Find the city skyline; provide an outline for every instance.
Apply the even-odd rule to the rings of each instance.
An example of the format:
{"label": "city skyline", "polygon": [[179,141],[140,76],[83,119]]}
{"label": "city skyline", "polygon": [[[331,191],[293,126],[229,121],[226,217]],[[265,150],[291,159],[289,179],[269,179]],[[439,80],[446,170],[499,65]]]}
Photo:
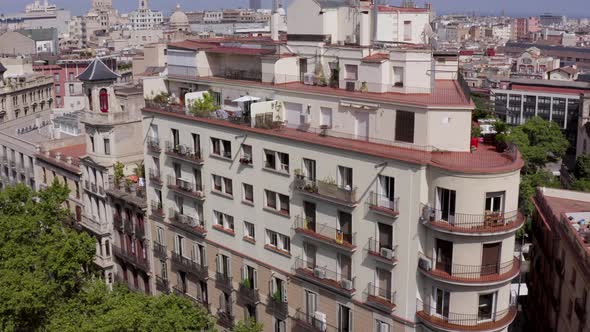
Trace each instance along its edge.
{"label": "city skyline", "polygon": [[[567,0],[570,10],[556,11],[553,2],[545,0],[537,1],[523,1],[517,2],[506,0],[500,0],[493,2],[489,2],[481,0],[472,1],[468,0],[457,0],[450,3],[443,0],[430,0],[437,13],[473,13],[484,15],[494,15],[505,11],[506,15],[517,16],[532,16],[547,13],[559,14],[574,17],[590,17],[590,11],[581,13],[580,8],[585,8],[585,0]],[[173,3],[163,0],[152,0],[149,5],[154,9],[160,10],[167,14],[173,12],[177,2],[185,11],[194,10],[203,10],[237,8],[247,8],[249,0],[222,0],[218,1],[190,0],[178,0]],[[90,7],[90,1],[54,0],[49,3],[55,3],[59,7],[71,10],[74,15],[84,14]],[[13,2],[5,3],[2,9],[0,9],[0,14],[8,14],[23,11],[25,6],[34,0],[19,0]],[[137,7],[137,2],[133,0],[114,0],[114,7],[123,12],[130,12]],[[270,8],[271,0],[262,0],[263,8]],[[384,3],[399,5],[402,1],[385,0]],[[426,1],[414,1],[417,5],[422,6]],[[282,0],[285,7],[289,4],[291,0]],[[534,4],[533,10],[530,7]]]}

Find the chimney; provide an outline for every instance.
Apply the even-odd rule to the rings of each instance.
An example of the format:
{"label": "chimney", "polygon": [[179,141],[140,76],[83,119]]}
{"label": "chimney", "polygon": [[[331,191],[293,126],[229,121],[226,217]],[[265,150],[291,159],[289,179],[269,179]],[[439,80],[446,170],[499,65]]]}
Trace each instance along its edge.
{"label": "chimney", "polygon": [[369,12],[370,8],[365,9],[361,8],[360,15],[359,41],[359,45],[365,47],[371,45],[371,16]]}
{"label": "chimney", "polygon": [[280,0],[273,0],[272,7],[272,11],[270,25],[271,38],[274,42],[279,40],[279,25],[280,15],[278,12],[278,1]]}
{"label": "chimney", "polygon": [[381,0],[373,0],[372,17],[372,39],[373,43],[378,40],[377,39],[378,17],[378,9],[381,3]]}

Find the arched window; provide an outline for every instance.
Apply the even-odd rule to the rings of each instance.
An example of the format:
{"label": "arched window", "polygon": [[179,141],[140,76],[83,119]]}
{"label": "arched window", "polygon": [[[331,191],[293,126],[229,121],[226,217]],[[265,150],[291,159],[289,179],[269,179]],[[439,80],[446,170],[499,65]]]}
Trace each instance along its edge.
{"label": "arched window", "polygon": [[103,88],[102,90],[101,88],[99,95],[100,107],[100,111],[104,113],[108,112],[109,108],[108,105],[108,95],[107,90]]}
{"label": "arched window", "polygon": [[89,107],[92,112],[93,109],[92,92],[92,90],[90,89],[88,89],[87,96],[88,94]]}

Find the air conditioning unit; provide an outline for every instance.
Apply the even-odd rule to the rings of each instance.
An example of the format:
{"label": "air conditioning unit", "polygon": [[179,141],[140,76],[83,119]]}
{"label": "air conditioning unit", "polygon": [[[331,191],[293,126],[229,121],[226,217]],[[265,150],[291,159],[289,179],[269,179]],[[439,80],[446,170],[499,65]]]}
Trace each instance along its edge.
{"label": "air conditioning unit", "polygon": [[314,85],[315,81],[315,75],[312,73],[305,73],[304,76],[304,84],[307,85]]}
{"label": "air conditioning unit", "polygon": [[323,279],[325,278],[325,272],[324,270],[319,268],[315,268],[314,271],[314,276],[318,278]]}
{"label": "air conditioning unit", "polygon": [[342,288],[346,289],[347,290],[352,290],[353,288],[353,284],[351,280],[343,279],[342,281],[341,279],[341,284]]}
{"label": "air conditioning unit", "polygon": [[308,114],[301,114],[300,117],[300,123],[303,124],[309,124],[311,121],[311,116]]}
{"label": "air conditioning unit", "polygon": [[345,42],[347,44],[355,44],[356,42],[356,35],[348,35],[347,37],[346,35]]}
{"label": "air conditioning unit", "polygon": [[385,258],[390,259],[394,258],[393,257],[393,250],[386,248],[381,248],[380,251],[380,255]]}
{"label": "air conditioning unit", "polygon": [[326,331],[327,329],[326,318],[326,314],[322,313],[323,312],[316,311],[314,314],[314,321],[313,319],[314,324],[313,324],[315,328],[322,332]]}
{"label": "air conditioning unit", "polygon": [[354,92],[356,88],[356,81],[349,81],[347,82],[346,83],[346,91],[349,91]]}
{"label": "air conditioning unit", "polygon": [[427,258],[420,257],[419,260],[419,264],[418,264],[420,268],[426,271],[430,271],[431,269],[431,264],[430,260],[426,259]]}

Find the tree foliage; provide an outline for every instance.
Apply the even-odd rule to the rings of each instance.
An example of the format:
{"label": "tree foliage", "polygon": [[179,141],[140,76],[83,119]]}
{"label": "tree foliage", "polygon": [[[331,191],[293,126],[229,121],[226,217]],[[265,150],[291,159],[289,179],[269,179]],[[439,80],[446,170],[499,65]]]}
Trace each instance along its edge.
{"label": "tree foliage", "polygon": [[529,216],[532,214],[534,207],[531,201],[531,197],[533,197],[535,193],[536,187],[552,187],[556,188],[560,186],[560,184],[556,177],[549,171],[540,170],[535,172],[521,174],[521,178],[519,194],[520,197],[521,207],[525,215]]}
{"label": "tree foliage", "polygon": [[64,299],[74,296],[83,284],[88,269],[92,263],[95,250],[95,241],[86,234],[76,232],[63,224],[69,217],[69,212],[61,207],[70,191],[64,186],[55,183],[47,189],[36,193],[23,185],[10,187],[0,192],[0,285],[0,329],[5,331],[18,330],[36,330],[46,322],[48,310]]}
{"label": "tree foliage", "polygon": [[199,115],[205,115],[209,113],[214,112],[220,108],[216,105],[215,99],[212,93],[207,92],[203,93],[202,97],[195,100],[191,106],[190,104],[190,110],[192,114]]}
{"label": "tree foliage", "polygon": [[80,332],[135,331],[214,331],[215,321],[203,307],[198,307],[186,298],[173,295],[150,296],[130,291],[125,286],[117,286],[111,292],[102,281],[93,281],[88,283],[78,296],[55,308],[46,327],[48,331]]}
{"label": "tree foliage", "polygon": [[517,145],[525,162],[524,172],[529,173],[542,169],[548,163],[560,159],[565,153],[569,145],[569,143],[561,131],[558,125],[552,122],[547,121],[539,117],[535,117],[530,119],[524,124],[513,129],[508,136],[508,141]]}
{"label": "tree foliage", "polygon": [[260,323],[253,319],[246,319],[248,320],[240,321],[236,324],[232,330],[232,332],[262,332],[263,330],[263,324]]}
{"label": "tree foliage", "polygon": [[579,179],[590,179],[590,155],[586,154],[582,155],[581,155],[576,159],[576,163],[574,171],[574,176]]}

